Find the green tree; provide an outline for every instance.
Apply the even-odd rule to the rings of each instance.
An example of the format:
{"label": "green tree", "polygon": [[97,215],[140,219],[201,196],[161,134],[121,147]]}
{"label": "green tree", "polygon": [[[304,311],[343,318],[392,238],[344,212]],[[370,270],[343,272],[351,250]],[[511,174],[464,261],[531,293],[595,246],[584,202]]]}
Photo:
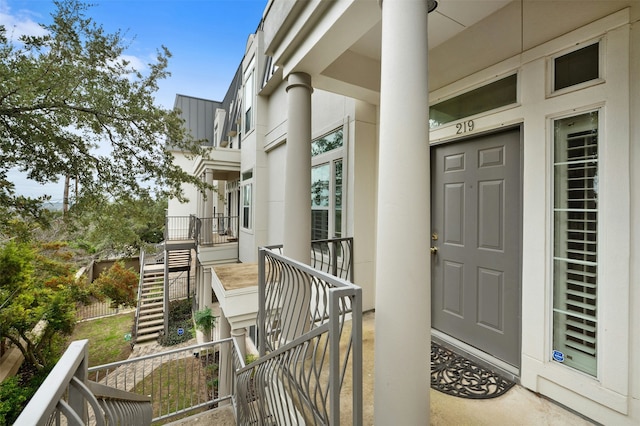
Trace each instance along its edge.
{"label": "green tree", "polygon": [[101,197],[92,197],[91,201],[85,200],[81,205],[72,207],[69,214],[69,239],[75,241],[78,246],[87,249],[94,257],[103,259],[110,257],[128,257],[138,254],[141,249],[146,249],[164,240],[164,231],[167,200],[154,198],[149,193],[136,198],[127,195],[111,200]]}
{"label": "green tree", "polygon": [[78,198],[100,194],[113,197],[129,194],[135,196],[146,193],[151,186],[157,194],[183,199],[182,183],[189,182],[203,189],[206,185],[174,164],[169,146],[196,155],[205,154],[200,144],[187,132],[177,111],[166,110],[154,104],[154,94],[158,88],[158,82],[169,75],[167,68],[170,52],[164,45],[159,50],[155,61],[144,71],[136,70],[123,56],[128,46],[121,31],[110,34],[86,15],[90,7],[77,0],[59,0],[51,23],[41,25],[47,34],[40,36],[23,36],[17,42],[10,39],[5,28],[0,25],[0,210],[24,214],[39,216],[38,201],[16,195],[14,184],[7,179],[7,172],[14,167],[26,172],[28,177],[40,183],[55,182],[64,177],[76,178],[79,184]]}

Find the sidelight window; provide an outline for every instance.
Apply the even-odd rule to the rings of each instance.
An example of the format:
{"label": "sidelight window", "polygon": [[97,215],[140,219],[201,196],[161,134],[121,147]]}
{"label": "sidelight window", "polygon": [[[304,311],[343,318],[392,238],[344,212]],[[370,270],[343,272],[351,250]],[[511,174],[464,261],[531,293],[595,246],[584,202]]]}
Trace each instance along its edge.
{"label": "sidelight window", "polygon": [[343,130],[341,128],[312,141],[311,147],[312,155],[311,186],[311,214],[312,240],[327,239],[342,236],[342,230],[343,158]]}
{"label": "sidelight window", "polygon": [[554,189],[553,212],[554,223],[553,240],[553,359],[588,374],[595,376],[597,372],[597,322],[598,252],[598,111],[577,116],[554,120]]}
{"label": "sidelight window", "polygon": [[253,170],[242,173],[242,227],[246,229],[252,229],[252,192],[253,174]]}

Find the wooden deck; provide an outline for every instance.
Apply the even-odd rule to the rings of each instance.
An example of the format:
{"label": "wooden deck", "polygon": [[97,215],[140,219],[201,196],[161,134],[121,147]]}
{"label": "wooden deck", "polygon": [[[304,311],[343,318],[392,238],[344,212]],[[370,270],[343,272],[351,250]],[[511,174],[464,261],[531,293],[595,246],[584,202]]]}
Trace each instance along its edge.
{"label": "wooden deck", "polygon": [[258,263],[233,263],[235,264],[230,264],[214,266],[213,269],[220,282],[226,291],[235,290],[259,285],[258,284]]}

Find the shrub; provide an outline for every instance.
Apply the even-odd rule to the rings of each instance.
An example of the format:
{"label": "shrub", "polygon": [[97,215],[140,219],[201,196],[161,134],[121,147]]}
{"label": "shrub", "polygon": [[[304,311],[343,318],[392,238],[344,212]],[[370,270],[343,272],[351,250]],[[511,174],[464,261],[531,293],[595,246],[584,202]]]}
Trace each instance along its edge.
{"label": "shrub", "polygon": [[[168,334],[159,336],[158,343],[163,346],[171,346],[190,340],[193,336],[193,325],[191,315],[191,306],[188,299],[181,300],[170,302],[168,318],[169,319]],[[178,334],[178,328],[182,328],[184,333],[181,335]]]}
{"label": "shrub", "polygon": [[124,263],[120,261],[113,263],[111,268],[101,273],[94,283],[100,294],[112,300],[112,307],[117,307],[121,305],[127,307],[132,307],[136,306],[137,300],[137,288],[139,281],[138,274],[130,268],[125,268]]}
{"label": "shrub", "polygon": [[194,316],[194,321],[197,328],[206,334],[210,335],[211,331],[215,325],[215,318],[212,313],[211,308],[207,307],[207,308],[197,311]]}

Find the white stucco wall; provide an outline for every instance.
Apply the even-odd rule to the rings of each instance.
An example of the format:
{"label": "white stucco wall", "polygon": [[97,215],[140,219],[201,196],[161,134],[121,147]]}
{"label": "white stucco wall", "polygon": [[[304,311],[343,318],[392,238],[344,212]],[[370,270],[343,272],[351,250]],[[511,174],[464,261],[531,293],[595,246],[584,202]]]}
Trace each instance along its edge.
{"label": "white stucco wall", "polygon": [[[197,214],[198,210],[198,201],[200,197],[198,192],[195,186],[190,184],[185,184],[183,187],[184,195],[189,201],[185,203],[181,203],[174,199],[169,199],[168,204],[168,216],[188,216],[191,214]],[[189,159],[181,152],[177,151],[173,151],[174,159],[174,164],[178,165],[184,170],[190,173],[193,173],[193,159]]]}

